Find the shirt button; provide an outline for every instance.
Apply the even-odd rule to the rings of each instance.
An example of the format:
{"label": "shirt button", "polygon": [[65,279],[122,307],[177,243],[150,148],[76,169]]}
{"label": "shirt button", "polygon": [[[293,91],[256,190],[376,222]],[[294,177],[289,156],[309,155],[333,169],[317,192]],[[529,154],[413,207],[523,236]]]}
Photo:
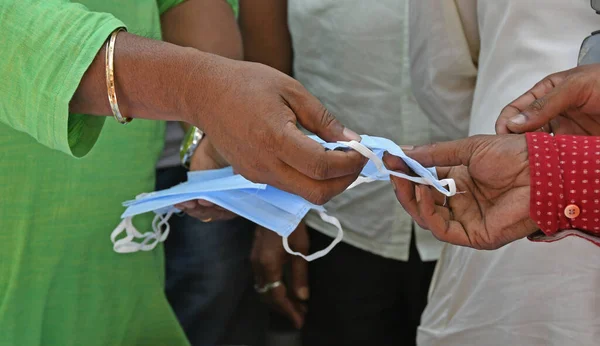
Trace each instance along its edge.
{"label": "shirt button", "polygon": [[566,207],[564,211],[565,216],[570,219],[574,219],[578,217],[580,214],[580,209],[577,205],[571,204]]}

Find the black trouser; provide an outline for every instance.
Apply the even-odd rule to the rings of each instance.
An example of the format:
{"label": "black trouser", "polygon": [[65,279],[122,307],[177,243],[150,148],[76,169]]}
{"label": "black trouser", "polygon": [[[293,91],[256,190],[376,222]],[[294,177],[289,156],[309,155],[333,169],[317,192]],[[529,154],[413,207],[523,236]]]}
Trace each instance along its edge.
{"label": "black trouser", "polygon": [[[436,262],[422,262],[417,251],[413,234],[410,247],[410,257],[408,263],[381,257],[341,242],[326,256],[309,264],[310,297],[303,335],[303,346],[360,346],[395,346],[416,344],[416,332],[422,312],[426,304],[428,289]],[[327,246],[333,239],[309,228],[312,253]]]}

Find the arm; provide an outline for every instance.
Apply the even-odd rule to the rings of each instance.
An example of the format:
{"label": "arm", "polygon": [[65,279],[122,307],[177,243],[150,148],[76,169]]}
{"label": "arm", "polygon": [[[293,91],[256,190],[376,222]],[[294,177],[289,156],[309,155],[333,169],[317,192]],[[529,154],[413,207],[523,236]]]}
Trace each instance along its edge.
{"label": "arm", "polygon": [[542,231],[530,236],[530,240],[549,242],[559,240],[569,236],[578,236],[588,240],[600,246],[600,137],[560,135],[554,136],[543,133],[527,133],[531,182],[530,216]]}
{"label": "arm", "polygon": [[[308,273],[307,262],[301,258],[287,254],[283,247],[280,236],[261,227],[256,228],[251,256],[251,260],[257,285],[260,289],[273,282],[283,282],[281,285],[262,294],[264,300],[275,309],[286,315],[296,328],[300,329],[303,325],[306,312],[305,301],[309,298]],[[244,53],[247,60],[259,62],[275,68],[289,75],[292,75],[292,54],[291,39],[287,23],[287,0],[240,0],[240,23],[244,44]],[[305,224],[301,222],[298,228],[289,236],[289,244],[293,250],[303,253],[308,253],[310,242]],[[291,280],[283,280],[284,264],[290,262],[291,274]]]}
{"label": "arm", "polygon": [[410,33],[411,79],[414,94],[419,104],[431,120],[445,135],[438,139],[448,140],[466,136],[468,132],[469,120],[477,73],[477,61],[479,46],[476,11],[476,0],[451,0],[447,1],[429,0],[410,1]]}
{"label": "arm", "polygon": [[[313,202],[322,204],[353,182],[366,162],[358,153],[333,151],[325,152],[321,146],[301,133],[296,126],[297,122],[328,141],[351,140],[355,136],[327,112],[321,104],[296,81],[274,70],[258,64],[234,61],[199,51],[122,32],[117,39],[115,51],[116,88],[123,116],[138,118],[184,121],[202,128],[209,135],[218,151],[239,172],[251,180],[269,184],[300,195]],[[96,115],[111,115],[106,92],[103,44],[111,32],[124,25],[111,14],[88,11],[84,6],[65,0],[5,0],[0,3],[0,31],[5,39],[0,55],[0,79],[14,83],[0,83],[0,121],[18,131],[26,132],[42,144],[75,156],[82,156],[90,150],[102,127],[102,122],[91,116],[71,116],[69,112]],[[73,122],[80,122],[89,127],[81,131],[75,142],[69,132]],[[245,145],[236,145],[242,139]],[[266,152],[271,155],[257,155]]]}
{"label": "arm", "polygon": [[292,63],[293,55],[290,35],[287,22],[287,0],[240,0],[240,16],[239,20],[244,44],[244,54],[247,61],[259,62],[277,69],[282,72],[292,76]]}
{"label": "arm", "polygon": [[225,0],[188,0],[164,13],[161,17],[161,22],[163,34],[163,40],[180,46],[196,48],[201,51],[215,54],[232,59],[243,60],[243,53],[241,37],[232,8]]}
{"label": "arm", "polygon": [[[439,178],[450,178],[455,180],[460,193],[447,199],[426,185],[416,186],[411,182],[392,177],[397,197],[405,209],[424,228],[431,230],[438,239],[449,243],[481,249],[496,249],[516,240],[527,237],[532,240],[550,242],[574,235],[584,238],[600,246],[600,137],[559,135],[555,137],[544,133],[529,133],[525,135],[474,136],[451,142],[443,142],[414,148],[406,153],[425,166],[437,166]],[[389,168],[407,171],[401,159],[388,155],[384,160]]]}
{"label": "arm", "polygon": [[[226,0],[187,0],[187,1],[165,12],[161,17],[161,25],[163,33],[163,40],[180,46],[196,48],[201,51],[215,54],[232,59],[243,60],[243,52],[241,36],[232,7]],[[186,132],[190,125],[182,121],[181,125]]]}

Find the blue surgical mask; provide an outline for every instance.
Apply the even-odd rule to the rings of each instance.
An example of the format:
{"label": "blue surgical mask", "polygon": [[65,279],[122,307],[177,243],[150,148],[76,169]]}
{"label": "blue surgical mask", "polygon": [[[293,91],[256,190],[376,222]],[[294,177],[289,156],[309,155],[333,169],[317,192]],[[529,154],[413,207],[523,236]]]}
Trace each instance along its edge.
{"label": "blue surgical mask", "polygon": [[[339,220],[327,214],[325,208],[313,204],[300,197],[267,185],[253,183],[242,177],[234,174],[232,168],[228,167],[220,170],[193,172],[188,173],[188,181],[166,190],[140,195],[134,200],[125,202],[126,210],[122,216],[123,220],[111,235],[115,251],[122,253],[151,250],[160,242],[165,240],[169,231],[168,220],[173,213],[179,212],[173,205],[191,200],[203,199],[211,202],[277,233],[282,236],[284,248],[289,253],[303,257],[309,262],[325,255],[338,243],[342,240],[343,232]],[[447,196],[455,195],[456,189],[453,180],[438,180],[434,168],[427,169],[405,155],[398,145],[384,138],[363,136],[360,143],[354,141],[350,142],[326,143],[315,136],[310,136],[328,149],[352,148],[370,159],[363,170],[360,178],[348,188],[377,180],[389,180],[391,174],[417,183],[431,185]],[[289,247],[287,239],[310,210],[316,210],[324,221],[330,223],[338,229],[338,235],[327,248],[307,256],[293,251]],[[390,171],[385,168],[381,159],[385,151],[402,158],[406,163],[419,177],[414,177],[401,173]],[[131,220],[135,215],[153,211],[156,215],[153,224],[153,231],[142,234],[135,229]],[[125,237],[117,240],[118,235],[123,232],[127,233]]]}

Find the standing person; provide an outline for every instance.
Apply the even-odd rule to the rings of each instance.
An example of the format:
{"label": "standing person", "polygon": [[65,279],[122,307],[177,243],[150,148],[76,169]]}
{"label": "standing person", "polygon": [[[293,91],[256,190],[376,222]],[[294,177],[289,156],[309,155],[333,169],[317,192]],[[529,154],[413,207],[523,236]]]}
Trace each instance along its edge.
{"label": "standing person", "polygon": [[[259,346],[264,345],[267,319],[266,308],[253,288],[253,276],[249,257],[255,227],[253,223],[241,218],[211,222],[207,218],[204,222],[186,214],[170,219],[171,232],[164,245],[166,264],[166,295],[191,344],[196,345],[246,345]],[[194,48],[240,61],[243,57],[242,43],[235,16],[238,9],[237,0],[203,0],[203,6],[195,13],[196,19],[202,27],[196,33],[165,32],[165,39],[177,42],[178,37],[193,36]],[[180,158],[180,147],[185,135],[183,125],[177,122],[167,122],[165,147],[157,166],[157,190],[169,188],[187,180],[185,169]],[[220,168],[203,153],[209,143],[203,140],[189,164],[191,170],[199,170]]]}
{"label": "standing person", "polygon": [[[345,189],[357,176],[365,162],[357,153],[326,152],[292,126],[298,121],[334,140],[353,136],[295,81],[271,68],[222,58],[180,45],[189,45],[200,24],[195,15],[205,2],[198,0],[101,0],[68,1],[64,0],[5,0],[0,2],[0,31],[2,39],[0,59],[0,138],[1,148],[0,173],[0,345],[188,345],[185,336],[165,298],[163,254],[160,247],[154,251],[123,255],[113,251],[110,236],[123,210],[121,203],[140,193],[154,189],[155,168],[164,140],[164,122],[143,119],[183,121],[201,127],[237,170],[257,181],[270,182],[318,203]],[[151,216],[145,215],[134,221],[140,231],[151,229]],[[178,31],[177,44],[161,42],[161,28],[166,37]],[[245,139],[247,146],[238,146],[234,139]],[[260,133],[249,130],[251,124],[261,129]],[[266,150],[271,155],[256,155]],[[111,114],[118,120],[106,119]]]}
{"label": "standing person", "polygon": [[[325,206],[329,214],[339,219],[345,232],[343,242],[324,258],[308,263],[299,257],[290,259],[282,247],[280,237],[269,231],[258,228],[253,251],[257,288],[263,291],[264,298],[291,319],[297,328],[302,328],[302,343],[308,346],[329,345],[414,345],[416,332],[435,262],[439,254],[440,244],[427,232],[413,228],[413,220],[398,206],[393,192],[384,181],[359,186],[340,195]],[[246,59],[267,64],[293,76],[327,105],[332,112],[361,133],[389,138],[399,143],[427,143],[436,134],[411,95],[408,60],[408,1],[384,0],[375,2],[327,0],[252,1],[242,0],[240,19]],[[314,214],[309,214],[305,221],[288,239],[292,249],[311,254],[329,244],[337,231]],[[291,260],[291,281],[286,289],[281,283],[284,263]]]}
{"label": "standing person", "polygon": [[[427,0],[411,2],[411,54],[415,95],[432,120],[451,130],[453,119],[470,117],[470,134],[493,134],[496,118],[504,107],[549,73],[575,66],[581,40],[598,27],[598,18],[589,8],[587,0],[504,0],[498,1],[474,0],[440,1]],[[450,245],[445,246],[434,276],[429,299],[418,334],[419,345],[445,345],[596,345],[600,336],[600,310],[592,302],[600,298],[600,273],[596,264],[600,262],[600,252],[592,243],[573,237],[555,243],[539,244],[523,239],[491,252]]]}

